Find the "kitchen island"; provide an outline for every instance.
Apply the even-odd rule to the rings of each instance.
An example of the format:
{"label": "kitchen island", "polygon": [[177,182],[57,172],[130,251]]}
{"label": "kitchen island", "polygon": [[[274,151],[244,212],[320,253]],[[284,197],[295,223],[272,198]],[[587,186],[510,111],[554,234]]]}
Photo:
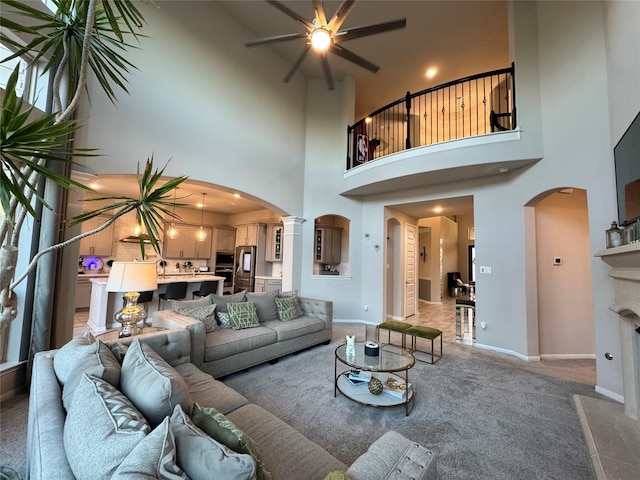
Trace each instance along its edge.
{"label": "kitchen island", "polygon": [[[99,333],[116,328],[120,328],[120,324],[114,320],[114,316],[123,306],[123,299],[125,292],[106,292],[107,277],[91,277],[92,286],[88,325],[93,332]],[[206,281],[218,281],[217,294],[223,296],[223,287],[224,277],[206,274],[176,274],[178,275],[157,276],[158,289],[154,291],[152,302],[146,304],[148,322],[152,316],[152,313],[158,310],[158,295],[164,292],[167,284],[178,282],[187,282],[188,286],[185,299],[191,300],[192,292],[198,290],[201,282]],[[162,308],[171,308],[167,302]]]}

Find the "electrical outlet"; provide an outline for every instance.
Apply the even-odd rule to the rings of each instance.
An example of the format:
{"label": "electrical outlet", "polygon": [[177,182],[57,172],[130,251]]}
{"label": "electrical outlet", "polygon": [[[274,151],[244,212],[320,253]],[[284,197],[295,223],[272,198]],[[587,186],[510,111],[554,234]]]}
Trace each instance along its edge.
{"label": "electrical outlet", "polygon": [[562,265],[562,258],[560,257],[554,257],[553,260],[553,265],[560,266],[558,265]]}
{"label": "electrical outlet", "polygon": [[480,266],[480,273],[483,274],[492,274],[492,267],[488,266]]}

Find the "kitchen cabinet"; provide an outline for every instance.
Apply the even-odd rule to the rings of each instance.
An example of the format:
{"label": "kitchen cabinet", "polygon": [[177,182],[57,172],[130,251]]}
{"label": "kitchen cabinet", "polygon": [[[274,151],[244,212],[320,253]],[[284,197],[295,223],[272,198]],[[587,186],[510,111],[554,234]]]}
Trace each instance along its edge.
{"label": "kitchen cabinet", "polygon": [[271,224],[267,225],[266,238],[266,245],[265,260],[268,262],[282,262],[283,225],[279,224]]}
{"label": "kitchen cabinet", "polygon": [[254,291],[260,293],[264,292],[268,292],[276,290],[280,290],[282,286],[282,278],[272,278],[256,277],[254,285]]}
{"label": "kitchen cabinet", "polygon": [[[112,252],[114,229],[113,223],[105,229],[97,233],[84,238],[80,240],[79,255],[110,256]],[[112,217],[106,216],[99,216],[82,223],[82,234],[99,227],[108,221]]]}
{"label": "kitchen cabinet", "polygon": [[216,251],[229,251],[233,252],[235,248],[236,244],[236,232],[235,228],[215,227],[215,247]]}
{"label": "kitchen cabinet", "polygon": [[238,225],[236,228],[235,246],[257,246],[259,243],[260,237],[264,235],[263,231],[265,226],[262,224],[257,223],[253,224]]}
{"label": "kitchen cabinet", "polygon": [[207,226],[204,229],[206,236],[203,241],[199,241],[196,236],[199,230],[200,226],[186,225],[182,224],[176,227],[178,233],[174,239],[170,238],[165,235],[163,246],[163,257],[169,259],[209,259],[211,254],[212,236],[213,230]]}
{"label": "kitchen cabinet", "polygon": [[91,295],[92,283],[90,278],[79,275],[77,281],[76,285],[75,304],[75,309],[82,309],[90,307]]}
{"label": "kitchen cabinet", "polygon": [[314,261],[321,263],[335,265],[341,263],[342,228],[330,226],[323,226],[317,225],[315,231],[315,246]]}

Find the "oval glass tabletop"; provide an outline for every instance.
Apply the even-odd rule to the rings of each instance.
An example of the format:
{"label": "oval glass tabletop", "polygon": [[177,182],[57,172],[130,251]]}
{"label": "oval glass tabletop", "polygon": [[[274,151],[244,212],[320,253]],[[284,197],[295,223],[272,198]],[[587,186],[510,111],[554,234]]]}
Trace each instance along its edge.
{"label": "oval glass tabletop", "polygon": [[412,367],[415,363],[415,358],[409,351],[400,347],[393,345],[381,345],[378,356],[373,356],[365,355],[365,342],[356,342],[353,350],[353,354],[348,354],[347,345],[345,344],[338,346],[335,351],[335,355],[342,363],[358,369],[383,372],[392,372],[404,370]]}

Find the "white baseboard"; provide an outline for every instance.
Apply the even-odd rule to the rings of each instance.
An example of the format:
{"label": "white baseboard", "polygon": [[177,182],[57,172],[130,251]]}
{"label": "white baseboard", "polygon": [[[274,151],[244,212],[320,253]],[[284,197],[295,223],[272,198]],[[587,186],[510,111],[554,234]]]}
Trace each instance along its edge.
{"label": "white baseboard", "polygon": [[624,396],[619,394],[603,388],[597,385],[596,384],[595,390],[596,392],[601,394],[607,397],[617,401],[623,404],[624,404]]}
{"label": "white baseboard", "polygon": [[596,358],[595,354],[541,354],[540,357],[543,360],[566,360],[587,359],[594,359]]}
{"label": "white baseboard", "polygon": [[361,325],[376,326],[380,324],[375,322],[359,319],[333,319],[332,321],[333,323],[344,324],[356,324]]}
{"label": "white baseboard", "polygon": [[540,356],[529,356],[521,354],[512,350],[505,349],[488,345],[481,344],[477,343],[473,343],[475,347],[479,348],[509,355],[514,356],[523,360],[528,361],[540,361]]}

